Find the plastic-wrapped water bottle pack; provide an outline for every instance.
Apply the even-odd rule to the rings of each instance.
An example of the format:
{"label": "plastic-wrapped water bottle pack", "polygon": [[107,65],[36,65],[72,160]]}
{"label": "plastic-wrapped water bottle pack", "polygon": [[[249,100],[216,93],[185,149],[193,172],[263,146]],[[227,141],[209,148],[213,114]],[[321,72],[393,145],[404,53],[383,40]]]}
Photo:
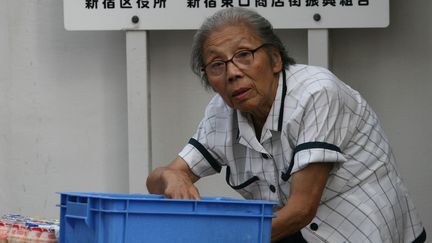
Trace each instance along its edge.
{"label": "plastic-wrapped water bottle pack", "polygon": [[9,214],[5,215],[0,215],[0,243],[58,243],[59,226],[59,222],[56,220],[48,220],[36,219],[15,214]]}

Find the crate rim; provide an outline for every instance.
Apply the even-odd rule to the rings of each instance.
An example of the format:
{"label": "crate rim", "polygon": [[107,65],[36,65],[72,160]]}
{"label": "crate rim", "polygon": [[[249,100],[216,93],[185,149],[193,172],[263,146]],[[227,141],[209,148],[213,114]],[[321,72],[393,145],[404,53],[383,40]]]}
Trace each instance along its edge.
{"label": "crate rim", "polygon": [[[71,191],[69,192],[56,192],[57,194],[69,196],[85,197],[98,199],[121,200],[151,201],[180,202],[192,202],[215,203],[254,204],[277,205],[277,201],[263,200],[258,200],[240,199],[227,197],[207,196],[202,196],[200,200],[190,199],[175,199],[167,198],[162,195],[158,194],[150,194],[134,193],[130,194],[124,193],[116,193],[94,192],[81,192]],[[134,196],[136,197],[129,197]]]}

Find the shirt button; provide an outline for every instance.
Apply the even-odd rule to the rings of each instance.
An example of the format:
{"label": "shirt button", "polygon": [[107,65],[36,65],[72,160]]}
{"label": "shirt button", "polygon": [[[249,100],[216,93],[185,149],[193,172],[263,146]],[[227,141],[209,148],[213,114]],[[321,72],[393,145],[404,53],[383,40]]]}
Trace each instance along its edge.
{"label": "shirt button", "polygon": [[318,225],[315,223],[311,223],[310,225],[310,229],[314,231],[318,230]]}
{"label": "shirt button", "polygon": [[287,181],[289,179],[290,175],[287,173],[282,172],[281,177],[281,178],[283,181]]}
{"label": "shirt button", "polygon": [[273,193],[277,190],[276,189],[274,185],[270,185],[269,188]]}
{"label": "shirt button", "polygon": [[263,153],[261,154],[264,159],[268,159],[269,157],[267,154]]}

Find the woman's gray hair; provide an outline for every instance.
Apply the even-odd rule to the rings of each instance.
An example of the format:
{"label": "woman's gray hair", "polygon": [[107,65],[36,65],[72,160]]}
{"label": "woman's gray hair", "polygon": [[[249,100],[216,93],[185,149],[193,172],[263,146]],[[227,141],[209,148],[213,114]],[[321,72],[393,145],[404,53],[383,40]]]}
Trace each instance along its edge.
{"label": "woman's gray hair", "polygon": [[207,88],[211,87],[205,74],[202,70],[204,65],[203,54],[203,45],[212,32],[219,28],[229,25],[240,25],[242,24],[251,28],[255,33],[264,43],[268,43],[279,50],[282,60],[283,68],[287,69],[289,65],[296,64],[293,58],[289,57],[286,49],[279,38],[275,33],[271,24],[268,20],[253,10],[239,7],[234,7],[217,11],[214,15],[208,17],[194,35],[192,44],[191,63],[192,71],[201,78],[202,84]]}

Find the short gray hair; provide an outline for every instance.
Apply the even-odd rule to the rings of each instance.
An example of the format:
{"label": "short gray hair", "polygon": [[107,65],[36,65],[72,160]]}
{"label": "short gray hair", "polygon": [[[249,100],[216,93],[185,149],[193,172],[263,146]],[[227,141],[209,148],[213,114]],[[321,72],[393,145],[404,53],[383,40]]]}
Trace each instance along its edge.
{"label": "short gray hair", "polygon": [[265,18],[253,10],[239,7],[233,7],[220,10],[206,19],[194,35],[192,44],[191,61],[191,67],[193,72],[200,77],[203,85],[207,88],[211,87],[206,76],[202,71],[204,65],[203,54],[203,45],[212,32],[219,28],[229,25],[239,25],[243,24],[249,27],[264,43],[268,43],[277,49],[278,49],[282,60],[283,68],[287,69],[289,65],[296,64],[293,58],[289,57],[286,49],[279,38],[275,33],[271,23]]}

